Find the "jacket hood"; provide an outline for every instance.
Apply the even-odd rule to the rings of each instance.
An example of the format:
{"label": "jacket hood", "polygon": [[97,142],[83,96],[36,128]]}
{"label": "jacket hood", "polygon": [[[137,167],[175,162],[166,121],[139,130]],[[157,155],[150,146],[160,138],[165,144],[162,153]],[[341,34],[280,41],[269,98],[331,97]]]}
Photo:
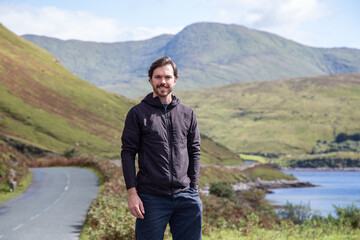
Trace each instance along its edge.
{"label": "jacket hood", "polygon": [[[153,97],[153,93],[152,92],[145,96],[145,98],[141,101],[152,106],[159,108],[164,108],[164,107],[159,98],[160,97]],[[166,108],[171,109],[180,103],[180,100],[174,95],[172,95],[172,101],[168,106],[168,107]]]}

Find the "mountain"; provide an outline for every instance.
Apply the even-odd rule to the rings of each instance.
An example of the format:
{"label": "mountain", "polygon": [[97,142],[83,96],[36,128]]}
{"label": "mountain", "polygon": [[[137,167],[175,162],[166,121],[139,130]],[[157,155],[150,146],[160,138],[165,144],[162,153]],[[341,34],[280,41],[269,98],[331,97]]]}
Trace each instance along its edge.
{"label": "mountain", "polygon": [[345,48],[316,48],[305,46],[270,33],[249,29],[243,26],[214,23],[196,23],[186,27],[176,35],[162,35],[148,40],[111,43],[102,43],[78,41],[74,40],[65,41],[47,37],[30,35],[24,35],[23,37],[49,51],[59,58],[66,68],[75,74],[97,86],[112,92],[116,92],[128,97],[137,97],[151,91],[147,78],[147,71],[151,63],[158,58],[166,55],[172,57],[179,67],[180,77],[176,87],[183,90],[215,87],[237,82],[247,82],[299,77],[340,74],[360,72],[360,50]]}
{"label": "mountain", "polygon": [[233,151],[247,153],[266,153],[301,154],[310,152],[319,140],[333,141],[339,133],[355,134],[360,132],[360,74],[344,74],[339,75],[289,79],[246,83],[237,83],[210,89],[175,92],[176,96],[195,110],[198,120],[201,132],[214,140],[226,146]]}
{"label": "mountain", "polygon": [[[0,25],[0,144],[8,143],[22,149],[25,146],[33,151],[49,151],[61,154],[75,149],[79,154],[112,158],[119,157],[121,149],[121,136],[127,111],[136,103],[121,96],[100,89],[76,76],[63,67],[53,55],[7,30],[4,26]],[[202,148],[202,162],[219,164],[225,161],[241,162],[240,158],[223,146],[214,142],[206,136],[202,136],[203,143]]]}
{"label": "mountain", "polygon": [[79,78],[64,68],[54,56],[37,46],[14,34],[1,25],[0,30],[0,115],[1,136],[45,150],[58,153],[62,153],[67,150],[74,149],[81,153],[87,152],[92,155],[112,156],[118,154],[120,150],[120,138],[126,113],[134,103],[118,95],[106,92]]}

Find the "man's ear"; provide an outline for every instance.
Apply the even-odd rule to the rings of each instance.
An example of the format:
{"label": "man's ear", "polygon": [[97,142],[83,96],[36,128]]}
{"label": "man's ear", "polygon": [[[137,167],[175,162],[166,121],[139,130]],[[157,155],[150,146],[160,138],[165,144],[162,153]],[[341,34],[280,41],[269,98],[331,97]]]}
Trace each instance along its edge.
{"label": "man's ear", "polygon": [[176,84],[178,78],[175,78],[174,80],[174,84]]}

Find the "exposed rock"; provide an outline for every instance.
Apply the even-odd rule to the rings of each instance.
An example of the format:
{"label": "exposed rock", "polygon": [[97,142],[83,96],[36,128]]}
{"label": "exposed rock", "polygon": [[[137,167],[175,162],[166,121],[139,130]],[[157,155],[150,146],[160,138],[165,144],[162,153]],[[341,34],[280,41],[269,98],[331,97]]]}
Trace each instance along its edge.
{"label": "exposed rock", "polygon": [[120,167],[122,166],[122,164],[121,160],[110,160],[110,162],[111,162],[117,166]]}
{"label": "exposed rock", "polygon": [[9,173],[9,177],[10,191],[14,191],[17,186],[16,177],[16,171],[14,169],[10,169]]}
{"label": "exposed rock", "polygon": [[15,190],[17,186],[17,182],[13,180],[8,181],[10,182],[10,192],[14,191]]}
{"label": "exposed rock", "polygon": [[232,185],[235,192],[242,192],[247,191],[254,187],[256,187],[256,183],[254,182],[250,182],[242,183],[244,182],[240,182]]}
{"label": "exposed rock", "polygon": [[[232,185],[233,188],[235,192],[239,194],[243,192],[248,191],[252,188],[256,188],[263,189],[268,192],[270,191],[267,189],[278,188],[286,188],[307,187],[314,187],[316,186],[308,182],[300,182],[302,181],[296,179],[294,180],[280,179],[268,181],[269,180],[262,180],[259,178],[254,182],[240,182],[233,184]],[[200,187],[199,192],[207,196],[209,193],[210,186],[205,186],[201,188]]]}
{"label": "exposed rock", "polygon": [[205,186],[200,188],[199,187],[199,192],[204,195],[207,196],[209,195],[209,191],[210,187],[209,186]]}
{"label": "exposed rock", "polygon": [[26,144],[14,139],[8,137],[3,135],[0,135],[0,139],[7,143],[7,144],[11,146],[20,152],[24,154],[29,154],[33,156],[45,156],[50,154],[54,154],[53,152],[46,150],[30,145]]}
{"label": "exposed rock", "polygon": [[261,180],[259,177],[256,182],[256,187],[264,189],[273,188],[285,188],[304,187],[313,187],[314,185],[308,182],[301,182],[300,180],[294,179],[296,180],[279,179],[271,181],[269,181]]}

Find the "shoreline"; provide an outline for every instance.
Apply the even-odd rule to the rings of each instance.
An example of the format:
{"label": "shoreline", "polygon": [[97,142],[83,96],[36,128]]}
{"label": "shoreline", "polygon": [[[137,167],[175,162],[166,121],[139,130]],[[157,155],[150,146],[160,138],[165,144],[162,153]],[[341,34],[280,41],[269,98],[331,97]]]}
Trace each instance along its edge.
{"label": "shoreline", "polygon": [[285,171],[360,171],[360,168],[358,167],[354,167],[336,168],[325,167],[317,168],[299,168],[285,167],[281,167],[280,170]]}
{"label": "shoreline", "polygon": [[265,191],[268,193],[272,193],[271,189],[286,188],[291,188],[312,187],[317,187],[317,186],[309,182],[303,182],[297,179],[293,180],[282,179],[272,180],[264,180],[258,179],[254,182],[238,183],[232,185],[235,192],[237,193],[241,193],[245,191],[247,191],[254,187]]}
{"label": "shoreline", "polygon": [[[233,188],[236,194],[240,194],[244,192],[248,191],[252,188],[262,189],[263,190],[267,193],[272,193],[271,189],[284,188],[292,188],[313,187],[319,187],[309,182],[303,182],[297,179],[293,180],[282,179],[272,180],[265,180],[257,179],[256,181],[244,182],[240,182],[233,184],[232,185],[232,189]],[[205,186],[200,188],[199,187],[199,192],[203,193],[201,194],[209,195],[210,186]]]}

